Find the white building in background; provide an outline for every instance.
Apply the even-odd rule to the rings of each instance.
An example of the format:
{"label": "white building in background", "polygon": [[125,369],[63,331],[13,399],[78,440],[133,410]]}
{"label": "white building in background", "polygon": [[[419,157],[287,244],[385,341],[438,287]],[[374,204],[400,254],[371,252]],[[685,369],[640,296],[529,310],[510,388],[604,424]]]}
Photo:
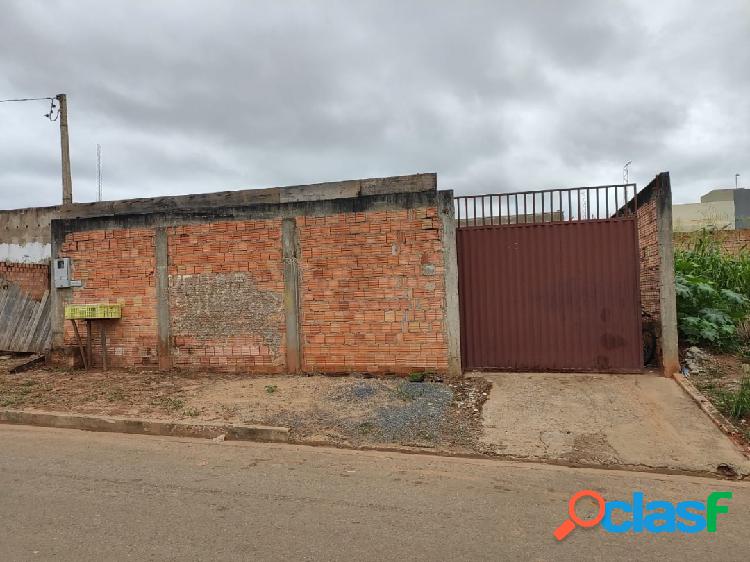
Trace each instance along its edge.
{"label": "white building in background", "polygon": [[713,228],[723,230],[730,230],[750,228],[750,189],[739,188],[741,189],[715,189],[702,196],[700,203],[677,204],[673,206],[673,231],[678,232],[686,232],[699,230],[703,228]]}

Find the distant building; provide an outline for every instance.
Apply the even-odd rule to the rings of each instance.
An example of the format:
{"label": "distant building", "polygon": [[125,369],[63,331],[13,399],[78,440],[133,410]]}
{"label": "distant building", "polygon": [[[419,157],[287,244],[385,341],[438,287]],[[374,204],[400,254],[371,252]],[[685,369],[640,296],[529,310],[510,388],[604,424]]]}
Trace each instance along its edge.
{"label": "distant building", "polygon": [[702,196],[700,203],[677,204],[673,206],[673,228],[675,232],[686,232],[699,230],[705,228],[712,228],[722,230],[750,229],[750,189],[739,188],[741,189],[715,189]]}

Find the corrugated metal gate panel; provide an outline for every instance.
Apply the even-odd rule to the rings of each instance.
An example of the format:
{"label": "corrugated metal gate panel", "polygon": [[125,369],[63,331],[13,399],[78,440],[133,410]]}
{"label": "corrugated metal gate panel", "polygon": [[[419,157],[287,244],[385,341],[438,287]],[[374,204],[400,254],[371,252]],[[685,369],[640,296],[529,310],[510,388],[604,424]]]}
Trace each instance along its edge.
{"label": "corrugated metal gate panel", "polygon": [[635,218],[619,218],[604,220],[461,228],[457,230],[462,357],[464,370],[485,369],[528,371],[570,370],[591,371],[639,371],[642,366],[641,324],[638,279],[639,267]]}

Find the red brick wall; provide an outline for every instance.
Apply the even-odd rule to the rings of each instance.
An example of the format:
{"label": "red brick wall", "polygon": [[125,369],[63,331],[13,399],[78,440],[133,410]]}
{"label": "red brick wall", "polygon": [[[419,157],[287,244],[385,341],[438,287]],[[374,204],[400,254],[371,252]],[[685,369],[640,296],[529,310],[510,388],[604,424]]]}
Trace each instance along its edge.
{"label": "red brick wall", "polygon": [[281,241],[281,220],[230,221],[168,228],[168,242],[170,286],[169,293],[174,366],[237,372],[280,372],[284,370],[285,356],[283,297],[284,286]]}
{"label": "red brick wall", "polygon": [[[711,236],[724,251],[730,254],[736,255],[745,252],[750,252],[750,229],[740,229],[736,230],[723,230],[712,232]],[[676,232],[674,236],[675,249],[689,249],[700,233],[694,232]]]}
{"label": "red brick wall", "polygon": [[[444,323],[445,295],[441,223],[435,207],[410,210],[376,211],[296,218],[300,251],[300,320],[304,371],[317,372],[359,371],[407,373],[416,370],[446,371],[449,361]],[[237,373],[277,373],[286,371],[286,328],[284,310],[284,268],[281,219],[233,220],[166,227],[169,284],[168,288],[172,361],[173,367]],[[84,287],[71,289],[72,304],[123,303],[123,320],[109,322],[109,362],[116,367],[157,366],[156,242],[154,229],[135,228],[127,230],[99,230],[66,235],[59,257],[72,257],[74,280],[80,280]],[[76,344],[69,322],[65,329],[65,345]],[[94,354],[99,354],[98,340],[95,336]]]}
{"label": "red brick wall", "polygon": [[44,293],[49,290],[50,280],[49,266],[46,264],[25,264],[6,262],[0,261],[0,278],[17,285],[33,299],[40,301],[43,297]]}
{"label": "red brick wall", "polygon": [[[72,278],[83,282],[83,287],[72,290],[71,304],[119,303],[123,305],[122,319],[108,321],[108,351],[110,365],[118,367],[151,366],[157,364],[157,334],[154,268],[155,264],[154,241],[154,231],[150,229],[114,229],[71,233],[66,236],[60,252],[60,257],[71,257],[73,262]],[[65,322],[65,345],[75,345],[75,338],[70,322]],[[95,330],[94,347],[95,365],[99,364],[99,337]],[[85,327],[82,334],[85,339]]]}
{"label": "red brick wall", "polygon": [[659,278],[660,259],[658,246],[657,229],[656,203],[655,190],[654,195],[648,200],[639,204],[637,214],[640,250],[640,280],[641,304],[643,311],[650,315],[654,321],[658,322],[660,315],[660,301]]}
{"label": "red brick wall", "polygon": [[444,271],[440,222],[435,208],[343,214],[322,217],[298,217],[302,279],[302,332],[304,351],[304,371],[357,371],[406,373],[418,369],[446,370],[447,366],[447,347],[443,323],[444,301]]}

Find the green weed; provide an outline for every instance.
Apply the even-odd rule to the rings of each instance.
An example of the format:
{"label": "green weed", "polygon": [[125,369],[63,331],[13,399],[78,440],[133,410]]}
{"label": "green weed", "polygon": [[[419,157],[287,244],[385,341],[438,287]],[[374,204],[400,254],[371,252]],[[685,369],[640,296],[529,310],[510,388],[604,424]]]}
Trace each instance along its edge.
{"label": "green weed", "polygon": [[692,344],[705,345],[720,349],[738,349],[745,333],[744,324],[750,310],[750,254],[746,253],[736,256],[723,253],[709,231],[703,231],[694,241],[689,249],[675,251],[675,274],[679,331],[685,341]]}

